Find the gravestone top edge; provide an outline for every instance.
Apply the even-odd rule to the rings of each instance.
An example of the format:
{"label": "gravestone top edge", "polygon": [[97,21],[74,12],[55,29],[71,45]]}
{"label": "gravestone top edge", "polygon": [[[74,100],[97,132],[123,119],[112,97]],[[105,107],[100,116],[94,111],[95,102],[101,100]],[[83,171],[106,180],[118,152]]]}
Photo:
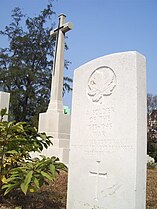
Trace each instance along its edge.
{"label": "gravestone top edge", "polygon": [[0,91],[0,94],[4,94],[9,95],[7,94],[11,95],[10,94],[9,92]]}
{"label": "gravestone top edge", "polygon": [[123,52],[118,52],[105,55],[91,60],[83,64],[74,70],[77,71],[78,71],[84,67],[89,66],[87,65],[92,65],[92,63],[94,63],[98,61],[106,58],[110,58],[118,56],[133,55],[143,57],[145,59],[146,59],[144,55],[137,51],[127,51]]}

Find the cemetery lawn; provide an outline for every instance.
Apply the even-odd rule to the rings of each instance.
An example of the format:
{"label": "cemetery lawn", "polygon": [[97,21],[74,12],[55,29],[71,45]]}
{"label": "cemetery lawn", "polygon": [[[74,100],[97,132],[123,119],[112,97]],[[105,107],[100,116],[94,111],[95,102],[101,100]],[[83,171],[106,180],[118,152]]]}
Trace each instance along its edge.
{"label": "cemetery lawn", "polygon": [[[66,202],[67,182],[67,173],[61,172],[60,174],[55,181],[50,184],[50,185],[42,187],[40,191],[36,193],[30,193],[26,196],[22,194],[17,192],[15,194],[15,192],[6,198],[4,200],[1,195],[0,200],[0,209],[15,209],[16,206],[16,209],[65,209],[66,207]],[[157,169],[148,169],[147,174],[147,209],[157,209]]]}

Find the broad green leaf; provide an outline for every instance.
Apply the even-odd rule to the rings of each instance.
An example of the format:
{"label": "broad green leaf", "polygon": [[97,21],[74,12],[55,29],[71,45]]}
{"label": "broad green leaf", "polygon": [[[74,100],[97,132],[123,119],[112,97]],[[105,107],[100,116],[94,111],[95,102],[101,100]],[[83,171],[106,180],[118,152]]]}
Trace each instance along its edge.
{"label": "broad green leaf", "polygon": [[38,168],[44,163],[40,161],[36,163],[35,167]]}
{"label": "broad green leaf", "polygon": [[21,187],[22,192],[26,195],[28,189],[28,185],[27,185],[23,183],[25,182],[21,183],[20,187]]}
{"label": "broad green leaf", "polygon": [[35,178],[34,181],[35,186],[39,189],[39,182],[37,178]]}
{"label": "broad green leaf", "polygon": [[40,136],[43,140],[46,140],[47,138],[45,133],[41,133]]}
{"label": "broad green leaf", "polygon": [[67,167],[62,163],[56,163],[55,165],[56,169],[67,171]]}
{"label": "broad green leaf", "polygon": [[18,181],[16,180],[21,178],[17,175],[16,176],[12,175],[11,177],[6,179],[6,181],[7,183],[11,181]]}
{"label": "broad green leaf", "polygon": [[1,179],[2,183],[6,183],[7,181],[5,176],[3,175],[1,176],[0,177],[0,181]]}
{"label": "broad green leaf", "polygon": [[41,155],[39,156],[43,159],[46,159],[45,155]]}
{"label": "broad green leaf", "polygon": [[41,171],[42,176],[47,178],[48,180],[52,180],[53,179],[50,175],[43,171]]}
{"label": "broad green leaf", "polygon": [[49,168],[50,166],[50,170],[53,176],[55,176],[56,172],[55,170],[55,166],[52,164],[50,164]]}
{"label": "broad green leaf", "polygon": [[9,129],[13,124],[15,122],[8,122],[7,126],[8,126]]}
{"label": "broad green leaf", "polygon": [[3,186],[2,185],[2,189],[3,189],[7,188],[4,193],[4,196],[10,192],[10,191],[16,187],[16,184],[8,184]]}
{"label": "broad green leaf", "polygon": [[7,108],[3,108],[5,109],[1,109],[0,113],[0,117],[1,115],[2,117],[7,114]]}
{"label": "broad green leaf", "polygon": [[19,153],[15,150],[10,150],[12,151],[8,151],[5,153],[11,154],[15,154]]}
{"label": "broad green leaf", "polygon": [[20,185],[21,189],[25,195],[26,195],[28,188],[28,186],[31,181],[32,176],[33,172],[34,171],[30,171],[26,176],[26,177],[23,183],[21,183],[21,187]]}
{"label": "broad green leaf", "polygon": [[26,176],[24,183],[27,184],[29,184],[31,180],[33,172],[34,171],[30,171]]}
{"label": "broad green leaf", "polygon": [[17,122],[16,125],[26,125],[28,123],[24,122]]}
{"label": "broad green leaf", "polygon": [[8,185],[13,185],[11,184],[5,184],[0,188],[4,189],[8,188]]}

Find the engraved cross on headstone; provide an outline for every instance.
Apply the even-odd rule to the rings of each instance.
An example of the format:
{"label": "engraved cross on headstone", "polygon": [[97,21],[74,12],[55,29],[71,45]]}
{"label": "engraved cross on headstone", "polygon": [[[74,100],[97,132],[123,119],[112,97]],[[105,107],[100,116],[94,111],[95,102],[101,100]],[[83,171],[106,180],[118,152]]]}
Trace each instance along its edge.
{"label": "engraved cross on headstone", "polygon": [[51,31],[50,34],[53,38],[56,38],[56,46],[54,60],[52,74],[51,93],[50,97],[50,101],[49,105],[48,110],[53,110],[59,112],[63,112],[63,106],[62,97],[63,85],[64,67],[64,51],[65,41],[64,43],[65,37],[65,33],[70,30],[72,29],[72,23],[68,22],[69,23],[65,23],[65,18],[67,17],[63,14],[59,15],[59,21],[58,28],[54,30]]}
{"label": "engraved cross on headstone", "polygon": [[95,200],[98,201],[99,186],[100,185],[99,178],[101,177],[105,177],[106,178],[107,177],[107,173],[101,172],[100,171],[100,161],[96,161],[97,163],[97,171],[96,172],[94,171],[89,171],[90,175],[95,176],[96,177],[96,181],[95,194]]}

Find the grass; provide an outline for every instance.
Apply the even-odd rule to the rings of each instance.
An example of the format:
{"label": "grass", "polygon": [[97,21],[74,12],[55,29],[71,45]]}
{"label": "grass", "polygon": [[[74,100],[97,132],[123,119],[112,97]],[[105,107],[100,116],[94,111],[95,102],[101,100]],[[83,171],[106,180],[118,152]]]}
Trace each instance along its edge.
{"label": "grass", "polygon": [[[47,186],[44,186],[39,192],[35,193],[30,193],[26,196],[22,194],[19,192],[13,193],[6,198],[4,200],[1,196],[0,203],[0,209],[52,209],[65,209],[66,207],[67,182],[67,174],[65,173],[61,173],[54,182]],[[157,209],[157,169],[148,169],[147,174],[147,209]]]}

